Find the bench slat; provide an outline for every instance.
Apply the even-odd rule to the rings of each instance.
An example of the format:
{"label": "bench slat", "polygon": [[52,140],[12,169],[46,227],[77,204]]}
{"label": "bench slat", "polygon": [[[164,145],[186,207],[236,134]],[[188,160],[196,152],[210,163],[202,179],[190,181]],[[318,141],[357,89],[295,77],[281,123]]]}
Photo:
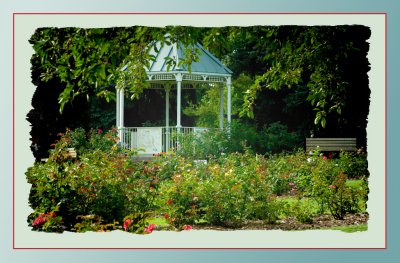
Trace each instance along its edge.
{"label": "bench slat", "polygon": [[318,148],[319,150],[324,151],[355,151],[357,150],[356,145],[356,138],[306,138],[306,150],[313,150]]}

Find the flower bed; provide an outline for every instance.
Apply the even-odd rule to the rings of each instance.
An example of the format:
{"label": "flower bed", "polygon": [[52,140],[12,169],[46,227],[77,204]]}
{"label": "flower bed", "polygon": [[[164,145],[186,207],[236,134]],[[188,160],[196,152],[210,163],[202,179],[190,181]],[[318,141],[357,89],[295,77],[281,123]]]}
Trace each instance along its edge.
{"label": "flower bed", "polygon": [[[33,230],[52,232],[73,231],[79,232],[120,230],[141,234],[148,234],[162,227],[150,223],[155,218],[161,218],[174,230],[190,230],[201,225],[239,229],[249,222],[262,222],[272,224],[291,219],[303,224],[311,224],[315,216],[327,214],[338,220],[343,220],[346,216],[366,211],[366,204],[368,189],[366,162],[365,156],[343,154],[337,159],[322,158],[318,153],[311,157],[302,152],[283,155],[263,156],[250,153],[229,153],[200,162],[182,157],[173,153],[159,155],[150,162],[135,162],[133,156],[135,152],[122,151],[115,144],[118,140],[115,130],[107,132],[91,131],[88,135],[80,130],[66,132],[56,144],[54,150],[46,163],[37,163],[26,172],[27,179],[32,186],[29,199],[30,204],[34,211],[27,219]],[[77,158],[73,159],[66,152],[71,146],[77,150]],[[350,171],[352,181],[347,177]]]}

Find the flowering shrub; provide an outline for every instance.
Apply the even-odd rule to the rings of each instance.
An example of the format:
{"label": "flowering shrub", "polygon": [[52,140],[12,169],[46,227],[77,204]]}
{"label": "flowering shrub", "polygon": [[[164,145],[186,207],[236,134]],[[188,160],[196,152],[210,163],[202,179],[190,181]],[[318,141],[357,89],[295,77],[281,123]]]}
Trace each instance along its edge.
{"label": "flowering shrub", "polygon": [[288,214],[295,217],[299,222],[303,223],[307,223],[309,224],[313,222],[312,218],[313,218],[314,215],[312,207],[313,205],[310,199],[295,199],[293,203],[292,203]]}
{"label": "flowering shrub", "polygon": [[143,232],[148,234],[152,233],[153,229],[154,231],[155,225],[156,224],[150,224],[149,226],[144,228]]}
{"label": "flowering shrub", "polygon": [[269,222],[274,222],[278,217],[279,211],[277,202],[271,194],[270,187],[265,179],[265,173],[264,160],[247,155],[237,154],[232,154],[215,161],[210,160],[207,165],[199,167],[191,163],[181,164],[184,168],[182,173],[174,175],[171,181],[165,181],[159,191],[160,197],[164,197],[159,206],[165,206],[164,216],[170,223],[179,229],[184,225],[196,223],[200,220],[204,220],[210,224],[233,227],[237,227],[243,224],[246,220],[257,219],[265,220]]}
{"label": "flowering shrub", "polygon": [[346,152],[341,152],[340,155],[339,159],[337,161],[338,166],[340,166],[342,170],[347,176],[348,178],[352,179],[356,179],[368,176],[369,175],[368,168],[367,154],[364,153],[358,154]]}
{"label": "flowering shrub", "polygon": [[[88,231],[107,231],[119,229],[134,233],[147,234],[155,230],[155,225],[149,224],[149,218],[156,215],[161,217],[178,230],[190,230],[192,226],[200,222],[207,224],[237,228],[250,220],[260,220],[270,223],[274,223],[283,216],[294,216],[299,222],[307,223],[311,222],[316,209],[308,209],[314,202],[318,204],[319,214],[328,213],[341,220],[345,214],[364,211],[368,192],[368,180],[356,184],[351,182],[346,172],[351,171],[353,176],[368,176],[363,155],[359,161],[357,155],[342,154],[337,158],[325,158],[317,153],[311,156],[301,152],[268,156],[254,155],[248,148],[242,153],[225,153],[218,156],[210,156],[206,162],[199,162],[172,152],[159,154],[151,162],[139,162],[130,157],[136,153],[120,150],[115,144],[117,140],[115,131],[92,130],[88,136],[83,130],[67,131],[60,139],[46,163],[37,163],[26,172],[27,180],[32,186],[29,198],[29,202],[34,211],[28,218],[28,222],[34,230],[60,232],[64,230],[81,232]],[[78,148],[78,159],[72,159],[66,152],[66,148],[72,146]],[[292,203],[285,202],[285,198],[294,199]]]}
{"label": "flowering shrub", "polygon": [[142,170],[143,165],[134,163],[127,153],[122,152],[117,148],[112,146],[106,151],[99,149],[80,155],[79,160],[73,160],[63,155],[64,150],[71,138],[67,132],[56,145],[55,150],[46,163],[37,163],[26,172],[28,182],[32,184],[29,200],[31,207],[36,211],[56,211],[62,218],[65,229],[79,231],[86,229],[85,223],[89,224],[87,220],[78,219],[78,216],[95,215],[97,220],[91,219],[95,225],[106,224],[113,224],[121,221],[125,214],[146,212],[154,208],[153,200],[156,194],[157,180],[154,176]]}
{"label": "flowering shrub", "polygon": [[272,187],[273,194],[278,195],[296,194],[296,192],[304,192],[307,187],[309,187],[310,180],[310,164],[306,161],[307,157],[304,152],[297,152],[293,154],[282,154],[270,156],[265,162],[267,176],[266,180],[267,179]]}
{"label": "flowering shrub", "polygon": [[123,228],[125,231],[140,234],[151,234],[155,227],[155,224],[150,224],[148,223],[148,219],[151,214],[150,212],[145,212],[141,213],[133,213],[127,216],[123,219]]}
{"label": "flowering shrub", "polygon": [[105,232],[109,231],[116,230],[118,226],[118,222],[106,223],[103,222],[102,218],[96,215],[87,215],[83,216],[76,216],[77,222],[71,230],[78,232],[85,232],[89,231],[100,232]]}
{"label": "flowering shrub", "polygon": [[117,129],[113,128],[113,129],[105,132],[101,129],[92,129],[87,133],[83,128],[78,128],[74,130],[69,130],[68,128],[65,134],[60,134],[62,136],[59,142],[66,142],[65,147],[71,148],[75,148],[78,154],[78,156],[84,154],[89,153],[95,150],[108,151],[119,142],[119,138],[117,136]]}
{"label": "flowering shrub", "polygon": [[181,228],[184,230],[191,230],[194,228],[190,225],[185,225]]}
{"label": "flowering shrub", "polygon": [[317,158],[311,170],[311,186],[308,191],[309,195],[319,203],[321,214],[326,209],[328,209],[335,219],[344,219],[345,214],[358,212],[362,210],[360,203],[364,204],[366,201],[367,184],[363,184],[359,189],[353,189],[346,184],[348,177],[343,171],[342,167],[337,164],[334,160],[328,160],[321,158]]}
{"label": "flowering shrub", "polygon": [[57,214],[53,211],[46,213],[38,213],[40,214],[35,213],[30,217],[33,218],[30,223],[33,229],[34,230],[48,232],[62,232],[62,225],[63,227],[62,217],[55,215]]}
{"label": "flowering shrub", "polygon": [[200,189],[199,186],[202,180],[202,176],[199,174],[199,170],[195,169],[191,163],[181,163],[182,173],[176,173],[171,180],[165,181],[162,183],[159,191],[159,199],[158,204],[168,223],[178,229],[185,224],[193,224],[196,220],[200,219],[203,203],[201,199],[198,198]]}

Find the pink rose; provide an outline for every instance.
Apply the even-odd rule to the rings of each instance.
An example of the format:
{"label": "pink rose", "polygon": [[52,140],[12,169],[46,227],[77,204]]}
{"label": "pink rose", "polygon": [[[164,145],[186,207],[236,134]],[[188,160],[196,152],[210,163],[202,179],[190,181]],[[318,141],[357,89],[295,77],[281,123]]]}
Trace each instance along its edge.
{"label": "pink rose", "polygon": [[194,228],[190,225],[185,225],[181,228],[184,230],[191,230]]}
{"label": "pink rose", "polygon": [[144,228],[144,232],[147,233],[152,233],[153,229],[154,231],[155,225],[156,224],[150,224],[148,227]]}
{"label": "pink rose", "polygon": [[129,226],[132,222],[132,220],[130,219],[126,219],[123,226],[123,227],[126,232]]}

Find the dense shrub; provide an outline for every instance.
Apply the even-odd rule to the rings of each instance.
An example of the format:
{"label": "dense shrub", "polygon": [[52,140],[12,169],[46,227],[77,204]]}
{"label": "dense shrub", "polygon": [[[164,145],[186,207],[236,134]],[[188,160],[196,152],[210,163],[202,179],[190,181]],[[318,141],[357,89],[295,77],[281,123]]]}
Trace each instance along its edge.
{"label": "dense shrub", "polygon": [[303,223],[307,223],[309,224],[313,222],[313,218],[314,214],[313,204],[312,200],[311,200],[307,198],[296,198],[295,200],[294,198],[292,203],[288,205],[288,208],[284,211],[290,216],[292,216],[296,218],[299,222]]}
{"label": "dense shrub", "polygon": [[346,152],[341,152],[338,161],[337,159],[338,164],[342,170],[347,176],[348,178],[352,179],[356,179],[368,176],[369,174],[368,169],[367,154],[363,153],[359,154],[358,153]]}
{"label": "dense shrub", "polygon": [[[83,153],[76,161],[69,156],[66,150],[71,137],[68,131],[56,145],[54,150],[46,163],[37,163],[27,171],[26,175],[29,183],[32,184],[29,200],[31,207],[36,211],[32,214],[56,211],[57,216],[61,217],[64,225],[68,229],[86,229],[85,225],[89,219],[82,220],[82,216],[93,215],[92,221],[103,224],[119,222],[128,214],[145,212],[154,209],[153,201],[156,195],[157,179],[153,174],[143,168],[141,164],[134,163],[131,156],[135,152],[121,152],[116,145],[111,146],[107,151],[99,149],[94,150],[89,153]],[[96,141],[98,145],[106,145],[110,140],[107,135],[98,134]],[[29,224],[33,224],[34,216],[28,218]],[[44,230],[42,227],[37,230]]]}
{"label": "dense shrub", "polygon": [[[61,147],[74,148],[80,156],[82,154],[90,153],[96,150],[107,151],[119,141],[119,139],[117,136],[117,131],[114,127],[112,130],[105,132],[101,129],[91,129],[88,133],[82,128],[78,128],[72,131],[68,129],[65,134],[60,134],[62,137],[58,143],[58,147],[63,146]],[[61,146],[60,142],[64,142]]]}
{"label": "dense shrub", "polygon": [[[207,160],[197,160],[174,153],[161,153],[149,162],[134,161],[135,151],[123,151],[114,143],[118,140],[114,131],[106,132],[92,131],[89,136],[80,130],[69,131],[60,138],[46,163],[37,163],[26,172],[27,180],[32,186],[29,198],[29,202],[34,211],[27,219],[33,230],[52,232],[61,232],[65,230],[82,232],[89,231],[107,231],[118,229],[141,234],[151,233],[156,226],[149,224],[149,217],[162,216],[172,226],[178,229],[188,229],[192,224],[201,223],[237,228],[250,220],[261,220],[272,224],[284,216],[295,217],[299,222],[310,223],[315,214],[331,213],[335,219],[343,219],[346,214],[364,211],[368,192],[366,157],[350,154],[342,154],[337,158],[330,159],[317,153],[311,156],[301,151],[295,153],[263,156],[255,154],[246,147],[242,153],[237,152],[229,153],[222,152],[209,156]],[[67,153],[67,147],[76,146],[80,153],[75,160]],[[361,180],[349,180],[348,174]]]}
{"label": "dense shrub", "polygon": [[181,164],[187,167],[180,173],[174,175],[172,181],[166,181],[161,188],[159,195],[165,197],[162,201],[166,208],[165,214],[171,224],[179,227],[184,224],[192,224],[200,220],[204,220],[210,224],[232,227],[237,227],[243,224],[247,220],[253,220],[258,219],[273,222],[278,218],[279,211],[277,202],[271,192],[268,182],[265,178],[263,163],[266,160],[249,154],[242,154],[234,153],[215,160],[211,160],[207,165],[203,164]]}
{"label": "dense shrub", "polygon": [[301,144],[303,137],[298,134],[294,132],[289,132],[287,126],[278,122],[274,122],[267,126],[264,126],[261,133],[259,138],[261,150],[264,149],[263,153],[271,153],[290,152],[302,145]]}
{"label": "dense shrub", "polygon": [[345,214],[357,212],[362,210],[360,203],[366,203],[366,193],[368,190],[366,184],[362,184],[359,189],[354,189],[346,184],[348,177],[345,173],[345,169],[343,169],[343,163],[348,163],[348,159],[342,160],[336,160],[328,159],[325,157],[313,157],[311,161],[312,166],[311,173],[311,185],[307,192],[311,197],[318,201],[320,208],[320,212],[323,212],[327,208],[336,219],[344,219]]}
{"label": "dense shrub", "polygon": [[261,131],[257,131],[257,126],[233,121],[229,129],[222,130],[220,129],[210,129],[196,133],[176,135],[179,142],[179,146],[176,150],[177,154],[186,158],[199,159],[206,159],[224,154],[234,153],[236,152],[243,153],[250,150],[255,153],[267,154],[271,154],[283,152],[290,152],[297,148],[301,145],[301,138],[297,133],[289,132],[287,126],[279,123],[274,123],[264,127]]}

